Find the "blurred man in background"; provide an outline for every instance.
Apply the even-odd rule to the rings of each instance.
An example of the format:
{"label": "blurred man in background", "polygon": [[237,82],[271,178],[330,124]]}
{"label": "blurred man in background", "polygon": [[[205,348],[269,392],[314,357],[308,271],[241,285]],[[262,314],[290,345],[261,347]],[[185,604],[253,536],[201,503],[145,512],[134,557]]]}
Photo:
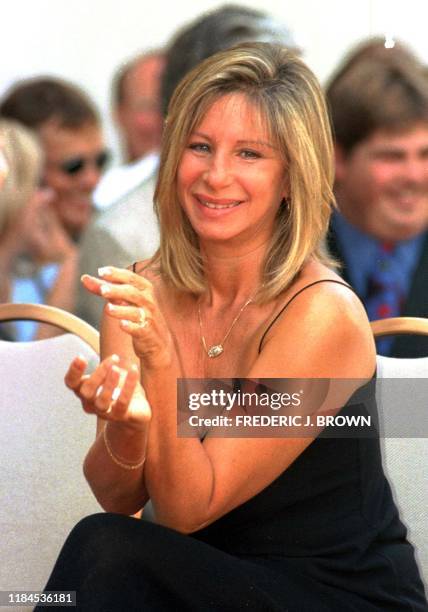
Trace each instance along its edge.
{"label": "blurred man in background", "polygon": [[[330,250],[344,264],[343,276],[354,288],[364,303],[371,320],[402,315],[428,317],[428,81],[420,63],[408,53],[399,49],[365,54],[356,62],[351,56],[328,86],[327,97],[330,106],[336,145],[336,179],[335,190],[339,211],[333,215],[330,237]],[[381,339],[378,343],[378,353],[400,357],[414,357],[428,354],[428,338],[415,335]]]}
{"label": "blurred man in background", "polygon": [[45,161],[43,181],[46,186],[52,189],[52,209],[56,214],[61,225],[71,240],[78,241],[93,212],[92,194],[108,161],[108,154],[105,148],[99,117],[93,104],[83,91],[68,82],[53,78],[35,78],[19,82],[8,91],[0,104],[0,116],[15,120],[34,130],[39,136],[44,153]]}
{"label": "blurred man in background", "polygon": [[[43,205],[39,205],[34,214],[34,222],[29,229],[32,234],[31,246],[14,258],[11,274],[22,291],[12,297],[18,301],[48,303],[73,312],[75,308],[76,282],[79,240],[93,213],[93,193],[108,159],[108,154],[105,148],[98,114],[90,99],[76,86],[56,78],[34,78],[17,83],[8,91],[0,104],[0,117],[10,119],[33,130],[41,146],[41,167],[40,184],[44,189]],[[57,333],[54,327],[45,327],[43,337]]]}
{"label": "blurred man in background", "polygon": [[105,208],[132,190],[152,174],[157,167],[162,134],[163,119],[160,101],[160,86],[165,60],[162,50],[155,50],[138,56],[120,67],[113,79],[112,100],[115,121],[119,129],[126,163],[110,170],[103,176],[94,194],[94,201],[97,208]]}

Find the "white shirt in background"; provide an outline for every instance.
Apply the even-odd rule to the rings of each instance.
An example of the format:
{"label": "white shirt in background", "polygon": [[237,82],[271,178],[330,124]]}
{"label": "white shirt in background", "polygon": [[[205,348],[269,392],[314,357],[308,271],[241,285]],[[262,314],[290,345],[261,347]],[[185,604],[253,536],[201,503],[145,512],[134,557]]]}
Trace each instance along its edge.
{"label": "white shirt in background", "polygon": [[94,192],[93,199],[95,207],[99,210],[105,209],[115,202],[119,200],[128,193],[132,191],[156,171],[159,163],[159,153],[151,153],[144,157],[131,163],[111,168],[103,175]]}

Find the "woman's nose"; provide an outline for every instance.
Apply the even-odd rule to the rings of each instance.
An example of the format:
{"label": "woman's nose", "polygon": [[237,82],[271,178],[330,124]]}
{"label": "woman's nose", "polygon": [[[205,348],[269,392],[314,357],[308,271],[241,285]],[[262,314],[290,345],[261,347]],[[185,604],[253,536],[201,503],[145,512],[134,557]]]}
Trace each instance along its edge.
{"label": "woman's nose", "polygon": [[214,188],[218,188],[227,185],[231,182],[231,170],[230,165],[227,161],[225,157],[221,156],[216,156],[211,159],[209,164],[205,171],[204,175],[204,179],[207,184]]}

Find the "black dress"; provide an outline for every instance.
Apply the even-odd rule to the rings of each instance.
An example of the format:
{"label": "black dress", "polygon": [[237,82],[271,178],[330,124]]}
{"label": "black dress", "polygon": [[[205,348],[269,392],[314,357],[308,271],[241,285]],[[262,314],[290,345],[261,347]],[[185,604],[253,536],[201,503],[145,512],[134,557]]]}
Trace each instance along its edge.
{"label": "black dress", "polygon": [[428,608],[411,545],[406,541],[406,530],[399,519],[389,485],[383,473],[378,436],[374,430],[372,437],[338,438],[318,437],[285,472],[257,495],[207,527],[187,537],[167,528],[115,514],[99,514],[85,518],[74,529],[66,542],[45,590],[77,590],[77,610],[112,612],[142,610],[177,611],[338,612],[412,611],[427,612]]}

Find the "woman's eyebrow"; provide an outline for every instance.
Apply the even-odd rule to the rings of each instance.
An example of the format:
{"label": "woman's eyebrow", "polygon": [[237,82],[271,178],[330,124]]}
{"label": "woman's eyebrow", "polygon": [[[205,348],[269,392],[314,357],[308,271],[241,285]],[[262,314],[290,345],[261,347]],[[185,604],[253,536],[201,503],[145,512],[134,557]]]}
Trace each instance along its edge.
{"label": "woman's eyebrow", "polygon": [[276,149],[276,147],[271,143],[266,141],[258,140],[239,140],[238,139],[237,144],[241,145],[256,145],[268,147],[272,149]]}
{"label": "woman's eyebrow", "polygon": [[190,138],[195,137],[201,137],[207,140],[211,140],[211,138],[206,134],[202,132],[198,131],[194,131],[190,133]]}
{"label": "woman's eyebrow", "polygon": [[[238,140],[236,144],[240,146],[248,146],[253,145],[264,146],[276,150],[275,146],[269,142],[261,140],[247,139]],[[199,131],[194,131],[196,132],[192,132],[191,137],[201,137],[207,140],[211,140],[210,136],[204,133]]]}

